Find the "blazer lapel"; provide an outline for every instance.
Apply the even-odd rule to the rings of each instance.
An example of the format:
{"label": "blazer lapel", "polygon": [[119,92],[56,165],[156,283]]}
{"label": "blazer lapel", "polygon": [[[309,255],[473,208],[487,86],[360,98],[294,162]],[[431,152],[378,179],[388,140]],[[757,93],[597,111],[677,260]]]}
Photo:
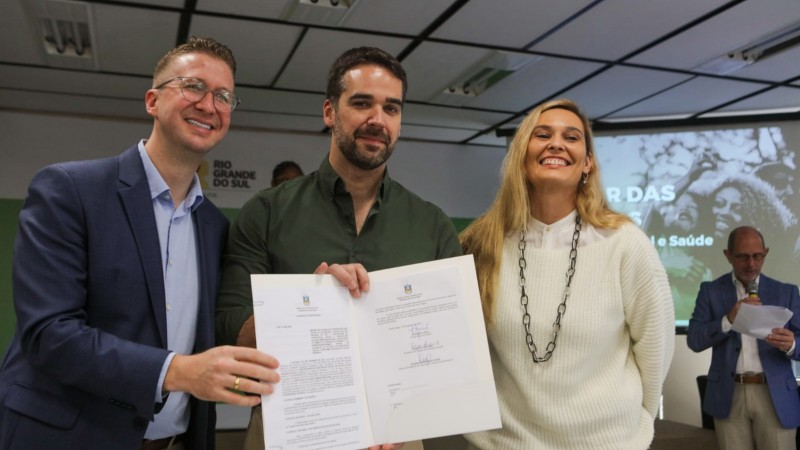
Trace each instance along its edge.
{"label": "blazer lapel", "polygon": [[212,327],[201,326],[201,324],[213,323],[214,312],[215,282],[217,275],[214,271],[217,265],[208,263],[210,256],[211,237],[208,233],[212,230],[205,213],[205,204],[201,204],[193,214],[196,240],[199,271],[199,290],[198,323],[196,334],[195,351],[199,352],[205,350],[213,345],[213,334],[211,334]]}
{"label": "blazer lapel", "polygon": [[124,208],[138,249],[139,255],[159,333],[163,347],[167,348],[165,294],[160,247],[150,191],[137,146],[133,146],[120,156],[120,183],[119,194]]}
{"label": "blazer lapel", "polygon": [[722,310],[726,312],[731,310],[739,299],[736,290],[736,288],[732,280],[732,274],[728,273],[725,277],[724,282],[720,284],[720,297],[722,300],[722,304],[721,306]]}
{"label": "blazer lapel", "polygon": [[[723,314],[727,314],[727,312],[731,310],[739,299],[736,290],[736,288],[732,280],[732,273],[725,274],[722,282],[717,284],[718,291],[717,296],[720,300],[720,309]],[[741,335],[739,332],[733,331],[732,337],[741,343]]]}
{"label": "blazer lapel", "polygon": [[762,273],[759,285],[759,296],[761,299],[763,304],[771,305],[784,306],[784,299],[781,299],[775,282],[764,275]]}

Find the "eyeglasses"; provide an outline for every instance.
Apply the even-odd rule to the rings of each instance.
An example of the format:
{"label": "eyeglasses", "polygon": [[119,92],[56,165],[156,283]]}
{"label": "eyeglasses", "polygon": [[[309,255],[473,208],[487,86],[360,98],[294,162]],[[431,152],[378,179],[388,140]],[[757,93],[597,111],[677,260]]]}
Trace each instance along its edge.
{"label": "eyeglasses", "polygon": [[211,92],[215,104],[218,109],[227,112],[233,111],[242,101],[231,92],[224,89],[212,90],[202,81],[195,78],[179,76],[166,81],[153,88],[159,89],[176,80],[180,82],[179,88],[182,95],[187,101],[194,102],[198,102],[203,99],[208,92]]}
{"label": "eyeglasses", "polygon": [[734,259],[735,259],[739,262],[748,262],[751,258],[755,262],[760,262],[764,260],[767,254],[763,253],[756,253],[754,254],[738,254],[734,255]]}

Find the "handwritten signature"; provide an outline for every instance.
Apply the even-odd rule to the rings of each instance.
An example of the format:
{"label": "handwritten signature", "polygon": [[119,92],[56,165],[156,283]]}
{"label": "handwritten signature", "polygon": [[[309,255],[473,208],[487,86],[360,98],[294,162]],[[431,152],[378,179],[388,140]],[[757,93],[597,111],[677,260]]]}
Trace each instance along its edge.
{"label": "handwritten signature", "polygon": [[411,350],[417,351],[439,347],[439,341],[427,341],[427,340],[420,344],[416,343],[412,343],[411,346]]}
{"label": "handwritten signature", "polygon": [[434,359],[431,353],[427,353],[421,352],[422,353],[418,353],[418,363],[421,364],[430,364]]}
{"label": "handwritten signature", "polygon": [[429,323],[415,323],[410,325],[411,335],[412,338],[417,338],[431,334],[430,333]]}

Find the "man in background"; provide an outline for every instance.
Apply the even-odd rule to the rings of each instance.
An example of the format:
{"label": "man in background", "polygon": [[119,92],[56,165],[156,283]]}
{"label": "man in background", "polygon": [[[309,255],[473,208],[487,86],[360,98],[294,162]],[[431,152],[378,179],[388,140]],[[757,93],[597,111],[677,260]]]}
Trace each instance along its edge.
{"label": "man in background", "polygon": [[[797,286],[776,281],[762,274],[761,270],[769,251],[760,232],[753,227],[743,226],[731,231],[724,253],[733,270],[713,281],[701,284],[688,330],[687,344],[695,353],[713,347],[711,364],[702,409],[713,417],[720,450],[751,450],[755,449],[794,450],[796,429],[800,424],[800,400],[791,361],[800,359],[797,343],[800,332],[800,297]],[[759,339],[731,330],[743,304],[780,306],[790,309],[794,314],[786,327],[777,327],[764,339]]]}
{"label": "man in background", "polygon": [[[224,269],[220,300],[217,309],[217,329],[219,342],[256,347],[250,274],[331,273],[344,283],[355,297],[368,288],[367,270],[371,271],[461,255],[461,250],[452,221],[437,207],[421,199],[388,176],[386,164],[399,138],[402,112],[407,85],[405,71],[393,56],[377,48],[362,47],[348,50],[334,62],[329,73],[326,99],[323,104],[323,121],[332,131],[329,153],[318,170],[278,189],[263,190],[246,203],[232,226],[223,265]],[[257,407],[252,414],[245,445],[246,450],[264,448],[261,410]]]}
{"label": "man in background", "polygon": [[[214,448],[215,400],[252,407],[273,390],[269,384],[251,381],[249,377],[277,383],[276,360],[253,349],[237,347],[214,348],[214,303],[219,284],[221,255],[229,222],[203,195],[196,172],[203,158],[225,135],[238,100],[234,93],[235,59],[228,48],[212,39],[194,38],[167,53],[155,68],[152,87],[145,94],[145,106],[154,123],[151,134],[120,155],[106,159],[58,164],[42,169],[32,180],[20,217],[13,262],[13,288],[17,328],[0,370],[0,448],[89,450],[94,449],[160,450],[165,448],[198,450]],[[257,396],[241,396],[232,390],[248,392]]]}
{"label": "man in background", "polygon": [[279,162],[274,168],[272,174],[271,186],[275,187],[284,182],[304,175],[303,171],[297,163],[290,160]]}

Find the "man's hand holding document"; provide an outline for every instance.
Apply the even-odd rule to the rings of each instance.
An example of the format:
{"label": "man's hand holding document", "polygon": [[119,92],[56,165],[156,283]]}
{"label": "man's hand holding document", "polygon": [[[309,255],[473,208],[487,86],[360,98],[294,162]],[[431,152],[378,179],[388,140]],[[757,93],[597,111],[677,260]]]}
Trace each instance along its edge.
{"label": "man's hand holding document", "polygon": [[792,311],[784,307],[767,305],[754,305],[746,303],[742,303],[737,313],[735,320],[732,325],[733,330],[758,339],[764,339],[770,334],[774,328],[780,328],[784,326],[793,315]]}
{"label": "man's hand holding document", "polygon": [[331,275],[251,275],[258,349],[273,355],[281,362],[280,370],[281,379],[272,395],[262,398],[266,449],[290,449],[362,448],[383,443],[408,441],[499,428],[501,424],[473,259],[468,255],[368,273],[370,288],[357,299]]}

